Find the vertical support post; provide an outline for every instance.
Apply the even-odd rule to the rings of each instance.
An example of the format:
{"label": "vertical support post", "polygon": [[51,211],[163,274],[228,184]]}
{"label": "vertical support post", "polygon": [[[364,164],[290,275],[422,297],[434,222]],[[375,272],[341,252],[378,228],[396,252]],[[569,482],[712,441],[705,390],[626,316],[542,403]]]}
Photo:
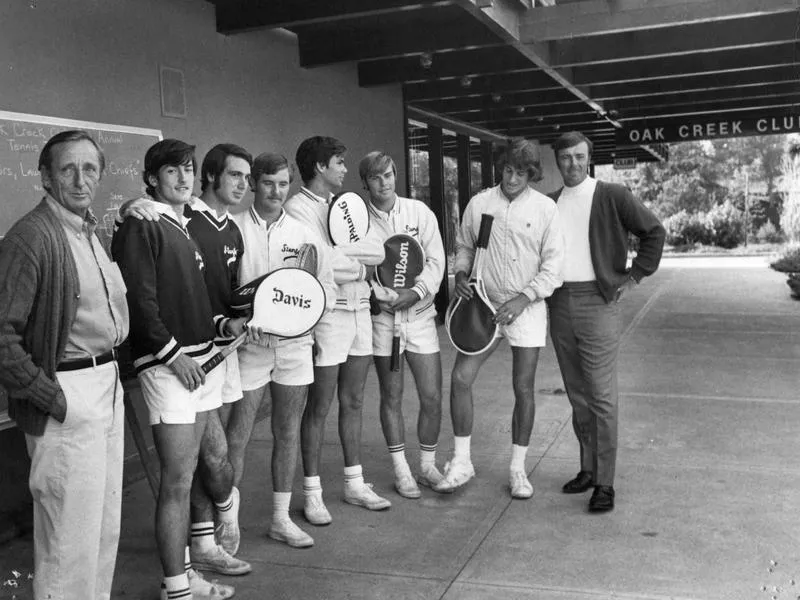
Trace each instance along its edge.
{"label": "vertical support post", "polygon": [[[429,177],[431,209],[435,214],[442,237],[446,256],[453,250],[454,240],[449,240],[448,211],[445,205],[444,184],[443,141],[442,128],[437,126],[429,125],[428,130]],[[435,303],[438,314],[443,318],[449,303],[449,274],[446,269],[439,291],[436,296]]]}
{"label": "vertical support post", "polygon": [[493,146],[492,142],[483,140],[480,147],[481,153],[481,180],[482,188],[487,188],[495,186],[494,175],[493,152]]}
{"label": "vertical support post", "polygon": [[744,204],[744,246],[747,247],[748,245],[748,236],[750,216],[749,209],[749,171],[745,170],[745,181]]}
{"label": "vertical support post", "polygon": [[463,214],[471,195],[471,176],[470,153],[470,140],[469,136],[462,134],[458,134],[456,139],[457,143],[457,169],[459,216]]}

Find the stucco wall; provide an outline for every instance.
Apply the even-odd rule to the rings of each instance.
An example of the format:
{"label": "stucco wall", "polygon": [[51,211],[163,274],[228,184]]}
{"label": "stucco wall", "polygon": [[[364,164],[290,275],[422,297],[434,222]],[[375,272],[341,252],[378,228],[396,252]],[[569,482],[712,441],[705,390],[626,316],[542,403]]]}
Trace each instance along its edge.
{"label": "stucco wall", "polygon": [[[237,142],[255,154],[267,150],[280,151],[292,159],[300,140],[315,134],[338,136],[349,148],[347,189],[358,190],[357,161],[369,150],[380,148],[394,154],[401,170],[397,181],[404,188],[405,176],[402,100],[400,86],[359,89],[355,64],[311,69],[300,69],[296,40],[290,32],[261,30],[226,37],[215,32],[214,5],[198,0],[6,0],[0,3],[3,34],[0,38],[0,110],[161,129],[165,137],[176,137],[197,145],[200,159],[213,144],[224,141]],[[161,117],[159,64],[184,70],[188,118]]]}
{"label": "stucco wall", "polygon": [[[214,6],[202,0],[3,0],[0,4],[0,110],[158,129],[167,137],[176,137],[197,145],[198,160],[213,144],[228,141],[240,144],[255,154],[268,150],[283,152],[291,161],[301,140],[315,134],[338,136],[349,148],[347,190],[362,191],[357,175],[357,162],[367,151],[380,148],[393,154],[398,166],[398,192],[406,194],[402,100],[400,86],[359,89],[355,64],[313,69],[300,69],[296,39],[286,31],[255,31],[233,36],[216,34]],[[4,514],[16,514],[22,498],[27,498],[23,438],[17,431],[0,431],[0,481],[4,490],[0,497],[0,530]],[[185,119],[162,117],[159,78],[160,64],[184,70],[188,115]],[[127,453],[135,452],[131,442]]]}

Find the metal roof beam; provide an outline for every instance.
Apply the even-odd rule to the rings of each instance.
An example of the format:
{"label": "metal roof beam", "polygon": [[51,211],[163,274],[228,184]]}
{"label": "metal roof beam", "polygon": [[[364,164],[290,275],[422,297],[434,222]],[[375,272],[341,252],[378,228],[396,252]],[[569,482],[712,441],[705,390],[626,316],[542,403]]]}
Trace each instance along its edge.
{"label": "metal roof beam", "polygon": [[[797,24],[795,19],[788,19],[781,14],[755,18],[732,20],[597,37],[551,42],[547,43],[551,65],[555,67],[569,67],[654,58],[659,58],[725,50],[777,46],[796,43]],[[533,47],[539,47],[542,43],[536,43]]]}
{"label": "metal roof beam", "polygon": [[216,9],[217,31],[223,34],[233,34],[258,29],[290,28],[295,26],[337,22],[346,20],[380,16],[406,11],[452,5],[456,0],[379,0],[349,0],[345,2],[333,2],[329,0],[272,0],[268,3],[261,0],[215,0]]}
{"label": "metal roof beam", "polygon": [[545,8],[534,8],[522,17],[520,25],[521,38],[526,40],[545,41],[576,38],[719,21],[729,19],[770,15],[780,15],[785,18],[788,13],[796,12],[798,8],[797,0],[591,0]]}

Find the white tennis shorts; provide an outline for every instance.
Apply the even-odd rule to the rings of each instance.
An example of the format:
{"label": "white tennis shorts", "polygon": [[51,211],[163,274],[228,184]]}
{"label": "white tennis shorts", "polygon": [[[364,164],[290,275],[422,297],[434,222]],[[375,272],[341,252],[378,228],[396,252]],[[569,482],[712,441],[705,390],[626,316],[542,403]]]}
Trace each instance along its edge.
{"label": "white tennis shorts", "polygon": [[505,337],[511,346],[522,347],[544,347],[546,343],[547,329],[547,315],[546,304],[542,299],[531,304],[509,325],[502,325],[498,328],[501,337]]}
{"label": "white tennis shorts", "polygon": [[[148,409],[150,425],[165,424],[194,424],[196,413],[218,409],[222,403],[222,391],[225,379],[225,369],[221,365],[207,373],[205,383],[195,390],[190,392],[167,365],[158,364],[143,371],[138,374],[143,396]],[[192,358],[201,364],[218,352],[213,346],[209,352]]]}
{"label": "white tennis shorts", "polygon": [[[401,317],[399,322],[400,334],[400,353],[407,351],[420,354],[433,354],[440,351],[438,334],[433,316],[408,322]],[[393,315],[384,312],[373,317],[373,355],[386,357],[391,356],[394,331],[394,320]]]}
{"label": "white tennis shorts", "polygon": [[368,356],[372,354],[372,321],[368,308],[356,311],[334,310],[324,315],[314,329],[315,347],[314,366],[332,366],[344,363],[349,356]]}
{"label": "white tennis shorts", "polygon": [[239,368],[238,351],[237,349],[227,356],[223,364],[216,368],[224,371],[225,376],[222,391],[222,404],[230,404],[235,402],[243,397],[241,379]]}
{"label": "white tennis shorts", "polygon": [[283,385],[292,386],[309,385],[314,379],[312,356],[312,349],[313,341],[311,336],[305,336],[294,341],[275,347],[268,347],[255,344],[246,344],[238,349],[239,372],[241,376],[241,386],[243,390],[248,391],[261,388],[271,381]]}

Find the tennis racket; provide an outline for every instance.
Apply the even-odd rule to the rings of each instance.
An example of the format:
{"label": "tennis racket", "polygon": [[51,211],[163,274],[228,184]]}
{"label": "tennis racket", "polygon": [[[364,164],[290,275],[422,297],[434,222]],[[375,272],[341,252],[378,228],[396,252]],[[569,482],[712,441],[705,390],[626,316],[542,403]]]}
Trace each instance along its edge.
{"label": "tennis racket", "polygon": [[483,265],[492,227],[493,217],[487,214],[482,214],[473,265],[468,284],[474,293],[470,299],[459,297],[448,308],[445,319],[446,329],[450,340],[454,347],[462,353],[468,355],[480,354],[488,349],[498,335],[498,325],[493,321],[496,310],[489,299],[485,289],[482,274]]}
{"label": "tennis racket", "polygon": [[333,197],[330,202],[328,213],[328,232],[332,244],[337,246],[350,244],[359,241],[365,237],[369,229],[369,213],[366,203],[360,195],[352,192],[343,192]]}
{"label": "tennis racket", "polygon": [[[247,284],[233,291],[241,300],[249,297],[249,303],[245,302],[245,306],[251,306],[253,315],[247,325],[259,328],[265,332],[287,338],[302,336],[314,327],[323,315],[326,305],[325,291],[314,275],[303,269],[295,267],[288,267],[278,269]],[[247,333],[244,332],[217,354],[201,365],[202,370],[207,373],[220,364],[235,350],[246,341]]]}
{"label": "tennis racket", "polygon": [[[376,277],[380,285],[393,291],[412,288],[416,282],[416,277],[420,275],[425,265],[425,251],[415,238],[407,234],[396,234],[391,236],[384,241],[385,257],[384,261],[376,267]],[[392,371],[400,371],[400,327],[398,311],[394,311],[394,317],[392,351],[390,365]]]}

